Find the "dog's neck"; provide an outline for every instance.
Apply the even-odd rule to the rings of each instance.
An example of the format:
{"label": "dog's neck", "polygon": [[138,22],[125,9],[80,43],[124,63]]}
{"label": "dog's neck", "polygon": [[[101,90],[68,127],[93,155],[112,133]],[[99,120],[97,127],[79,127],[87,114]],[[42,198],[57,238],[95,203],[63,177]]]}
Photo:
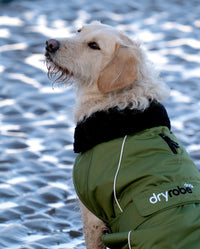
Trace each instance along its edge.
{"label": "dog's neck", "polygon": [[142,111],[128,107],[122,110],[116,107],[115,108],[111,108],[105,111],[99,111],[93,114],[89,117],[84,118],[82,121],[77,124],[75,131],[74,151],[77,153],[84,152],[90,149],[96,145],[105,142],[109,141],[113,139],[136,133],[141,131],[147,129],[160,126],[167,126],[170,130],[170,121],[168,115],[164,106],[156,101],[152,101],[150,105],[146,110]]}
{"label": "dog's neck", "polygon": [[[149,104],[149,100],[153,97],[145,96],[143,95],[143,91],[141,91],[140,83],[137,87],[136,83],[134,86],[131,85],[122,89],[105,94],[101,93],[97,88],[97,84],[91,84],[90,88],[88,85],[81,84],[81,87],[77,87],[75,90],[76,94],[76,102],[74,112],[74,118],[76,123],[79,122],[95,113],[103,110],[107,110],[112,108],[119,107],[119,109],[123,109],[131,104],[133,109],[142,110],[148,108]],[[157,96],[154,99],[159,99]]]}
{"label": "dog's neck", "polygon": [[87,117],[92,115],[92,113],[96,112],[102,105],[103,100],[102,102],[103,97],[101,93],[98,90],[96,86],[96,84],[91,84],[91,87],[86,87],[82,86],[75,89],[76,95],[76,102],[75,106],[74,115],[75,122],[79,122],[79,121],[83,120],[83,118],[87,116]]}

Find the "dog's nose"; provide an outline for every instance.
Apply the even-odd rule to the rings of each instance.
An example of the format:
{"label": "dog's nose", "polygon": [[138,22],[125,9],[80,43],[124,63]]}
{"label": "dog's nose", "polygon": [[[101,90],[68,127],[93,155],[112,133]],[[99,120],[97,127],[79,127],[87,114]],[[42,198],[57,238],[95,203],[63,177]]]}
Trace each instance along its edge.
{"label": "dog's nose", "polygon": [[60,45],[59,41],[58,41],[54,39],[49,39],[51,40],[46,41],[46,49],[48,52],[52,52],[53,53],[57,51],[59,49]]}

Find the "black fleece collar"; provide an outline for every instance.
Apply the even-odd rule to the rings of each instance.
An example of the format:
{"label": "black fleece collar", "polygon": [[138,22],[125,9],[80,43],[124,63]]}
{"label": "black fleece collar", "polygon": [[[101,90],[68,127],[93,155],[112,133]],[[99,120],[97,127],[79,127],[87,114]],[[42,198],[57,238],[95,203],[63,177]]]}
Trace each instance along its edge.
{"label": "black fleece collar", "polygon": [[84,152],[90,149],[99,143],[106,142],[110,140],[128,135],[139,132],[143,130],[155,127],[162,126],[167,126],[170,130],[170,121],[166,110],[163,105],[157,102],[158,101],[153,101],[147,109],[143,111],[139,111],[136,109],[132,109],[128,107],[122,110],[116,107],[115,108],[111,108],[105,111],[100,111],[93,114],[89,117],[78,123],[75,129],[74,140],[74,152],[77,153]]}

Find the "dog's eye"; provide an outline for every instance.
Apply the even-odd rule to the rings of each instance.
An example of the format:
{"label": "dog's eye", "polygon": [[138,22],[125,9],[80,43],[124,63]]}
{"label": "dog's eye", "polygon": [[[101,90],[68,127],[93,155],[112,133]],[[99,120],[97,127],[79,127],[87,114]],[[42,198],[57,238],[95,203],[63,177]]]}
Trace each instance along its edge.
{"label": "dog's eye", "polygon": [[80,33],[82,30],[83,29],[79,29],[76,31]]}
{"label": "dog's eye", "polygon": [[89,42],[88,45],[91,49],[97,50],[101,50],[100,49],[99,45],[95,42]]}

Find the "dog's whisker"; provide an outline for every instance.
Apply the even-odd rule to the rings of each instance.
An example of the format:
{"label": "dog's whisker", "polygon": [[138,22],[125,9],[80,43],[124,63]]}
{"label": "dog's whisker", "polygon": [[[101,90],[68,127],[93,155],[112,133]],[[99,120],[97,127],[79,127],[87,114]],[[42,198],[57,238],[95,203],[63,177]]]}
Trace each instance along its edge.
{"label": "dog's whisker", "polygon": [[67,84],[65,83],[72,84],[69,81],[71,78],[73,74],[71,73],[66,69],[64,69],[57,65],[52,63],[52,62],[48,57],[46,61],[47,71],[48,69],[47,75],[49,79],[53,81],[52,85],[58,84],[62,83],[63,84]]}

